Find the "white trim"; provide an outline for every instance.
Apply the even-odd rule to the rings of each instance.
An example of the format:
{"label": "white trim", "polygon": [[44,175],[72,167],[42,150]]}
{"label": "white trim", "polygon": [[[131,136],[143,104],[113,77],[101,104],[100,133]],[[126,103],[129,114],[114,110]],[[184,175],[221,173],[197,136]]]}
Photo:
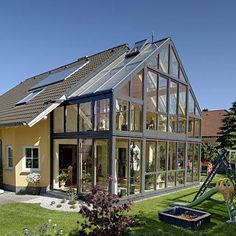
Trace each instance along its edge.
{"label": "white trim", "polygon": [[40,114],[31,121],[28,124],[29,127],[32,127],[33,126],[41,120],[56,108],[64,101],[66,100],[66,96],[64,94],[62,97],[58,99],[59,101],[55,103],[50,106]]}
{"label": "white trim", "polygon": [[[6,145],[6,169],[8,170],[12,170],[14,165],[13,164],[13,158],[14,155],[13,154],[13,149],[12,145]],[[12,156],[13,155],[11,158],[12,158],[12,167],[9,166],[9,162],[8,149],[11,148],[12,152]]]}
{"label": "white trim", "polygon": [[[40,146],[36,145],[34,146],[24,146],[23,149],[23,155],[22,162],[23,160],[22,167],[22,172],[39,172],[40,170]],[[38,150],[38,168],[26,168],[26,148],[35,149],[37,148]]]}

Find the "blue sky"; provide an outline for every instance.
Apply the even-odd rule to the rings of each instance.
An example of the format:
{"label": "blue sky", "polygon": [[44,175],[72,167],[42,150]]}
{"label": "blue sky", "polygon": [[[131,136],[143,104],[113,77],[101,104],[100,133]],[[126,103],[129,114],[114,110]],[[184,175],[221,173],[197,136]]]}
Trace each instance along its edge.
{"label": "blue sky", "polygon": [[151,31],[155,31],[155,40],[168,36],[172,37],[176,46],[201,107],[201,108],[216,109],[229,108],[233,100],[236,100],[236,61],[235,57],[236,49],[236,32],[235,28],[236,18],[236,1],[232,0],[225,1],[205,0],[192,1],[186,0],[176,1],[142,0],[121,0],[117,1],[111,0],[89,1],[69,0],[43,0],[39,1],[25,0],[9,0],[0,2],[0,58],[1,80],[0,95],[27,78],[70,62],[82,56],[89,55],[123,43],[131,43],[142,39],[151,37]]}

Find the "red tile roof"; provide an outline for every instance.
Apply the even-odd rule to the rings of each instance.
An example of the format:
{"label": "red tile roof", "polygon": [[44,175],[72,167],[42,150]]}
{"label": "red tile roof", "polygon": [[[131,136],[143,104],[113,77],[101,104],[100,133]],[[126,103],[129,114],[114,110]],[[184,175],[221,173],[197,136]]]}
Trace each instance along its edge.
{"label": "red tile roof", "polygon": [[206,110],[203,110],[202,115],[203,113],[202,128],[202,137],[216,137],[221,136],[217,133],[220,131],[220,127],[222,127],[222,121],[227,113],[229,111],[221,109],[223,110],[214,110],[210,111]]}

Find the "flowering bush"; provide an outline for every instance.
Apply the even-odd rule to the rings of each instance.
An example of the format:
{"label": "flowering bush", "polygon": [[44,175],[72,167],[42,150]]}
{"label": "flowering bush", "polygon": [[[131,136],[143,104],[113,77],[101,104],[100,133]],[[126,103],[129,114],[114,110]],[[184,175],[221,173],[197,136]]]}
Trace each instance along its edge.
{"label": "flowering bush", "polygon": [[39,173],[31,173],[26,177],[26,181],[29,183],[36,185],[38,183],[39,183],[41,176]]}
{"label": "flowering bush", "polygon": [[130,211],[131,207],[131,203],[130,201],[126,203],[120,204],[118,197],[114,195],[115,196],[108,195],[107,191],[97,189],[93,189],[91,193],[87,194],[85,197],[85,203],[81,208],[80,212],[85,220],[80,224],[81,228],[77,232],[73,232],[69,235],[73,235],[106,236],[111,236],[109,235],[115,236],[122,235],[127,228],[134,225],[137,216],[128,216],[123,213]]}

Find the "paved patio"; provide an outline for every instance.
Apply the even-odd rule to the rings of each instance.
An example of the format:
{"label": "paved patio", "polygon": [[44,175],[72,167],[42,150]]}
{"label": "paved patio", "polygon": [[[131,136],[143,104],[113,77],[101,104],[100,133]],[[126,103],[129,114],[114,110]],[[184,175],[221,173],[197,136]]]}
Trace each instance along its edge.
{"label": "paved patio", "polygon": [[62,204],[62,198],[55,197],[46,195],[47,196],[37,195],[17,195],[13,192],[10,192],[6,191],[2,194],[0,194],[0,204],[22,203],[40,204],[41,207],[51,210],[62,211],[74,212],[78,212],[83,202],[79,201],[76,201],[76,203],[73,208],[70,207],[72,206],[68,204],[68,198]]}

